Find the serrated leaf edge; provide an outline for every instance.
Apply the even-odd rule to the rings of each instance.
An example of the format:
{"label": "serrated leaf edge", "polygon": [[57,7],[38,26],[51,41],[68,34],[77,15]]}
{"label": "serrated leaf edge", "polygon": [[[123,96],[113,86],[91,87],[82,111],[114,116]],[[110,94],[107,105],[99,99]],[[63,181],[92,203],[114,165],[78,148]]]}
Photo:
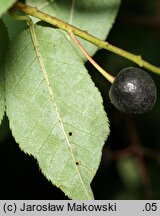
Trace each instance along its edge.
{"label": "serrated leaf edge", "polygon": [[[3,119],[6,111],[6,107],[5,103],[6,105],[5,100],[5,70],[4,68],[4,75],[3,73],[4,78],[3,76],[4,86],[4,102],[3,113],[0,119],[0,126],[1,124]],[[2,22],[5,29],[7,33],[7,35],[6,36],[8,37],[6,37],[7,41],[8,45],[7,43],[6,50],[8,49],[9,43],[8,29],[7,28],[4,22],[3,23],[3,19],[0,18],[0,19]],[[4,57],[2,61],[3,61],[4,67],[5,68],[6,58],[7,51],[6,51],[4,55]]]}

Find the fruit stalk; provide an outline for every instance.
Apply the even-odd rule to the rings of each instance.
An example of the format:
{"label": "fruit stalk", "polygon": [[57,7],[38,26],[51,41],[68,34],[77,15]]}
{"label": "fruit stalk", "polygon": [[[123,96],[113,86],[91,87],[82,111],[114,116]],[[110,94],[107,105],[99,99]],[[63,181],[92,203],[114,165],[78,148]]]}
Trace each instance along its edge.
{"label": "fruit stalk", "polygon": [[113,82],[115,78],[115,77],[111,75],[100,66],[92,59],[88,53],[83,47],[79,41],[75,36],[73,32],[70,32],[70,35],[71,37],[78,46],[83,53],[86,57],[97,70],[110,82],[113,83]]}

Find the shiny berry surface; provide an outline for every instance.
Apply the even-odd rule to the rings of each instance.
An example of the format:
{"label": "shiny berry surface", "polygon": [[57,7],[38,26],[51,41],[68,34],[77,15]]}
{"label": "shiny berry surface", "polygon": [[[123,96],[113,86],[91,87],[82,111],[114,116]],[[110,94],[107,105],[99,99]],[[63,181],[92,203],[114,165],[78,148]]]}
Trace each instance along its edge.
{"label": "shiny berry surface", "polygon": [[126,68],[125,68],[118,73],[110,89],[109,94],[110,99],[112,104],[119,110],[123,112],[129,113],[133,113],[138,114],[145,113],[151,110],[155,104],[157,96],[157,91],[156,86],[153,80],[149,74],[142,70],[138,68],[130,67]]}

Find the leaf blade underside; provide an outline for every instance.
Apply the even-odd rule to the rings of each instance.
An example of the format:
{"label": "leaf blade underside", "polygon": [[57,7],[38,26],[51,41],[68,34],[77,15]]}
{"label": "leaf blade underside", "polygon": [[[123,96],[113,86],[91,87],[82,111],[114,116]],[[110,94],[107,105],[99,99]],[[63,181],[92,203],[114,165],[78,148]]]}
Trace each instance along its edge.
{"label": "leaf blade underside", "polygon": [[38,161],[43,174],[55,185],[59,188],[72,199],[93,199],[93,195],[90,186],[90,184],[98,168],[100,162],[102,147],[109,133],[109,129],[108,120],[102,106],[102,99],[98,91],[91,80],[81,60],[74,49],[61,31],[57,29],[37,26],[35,32],[34,40],[28,30],[21,33],[12,43],[8,57],[8,62],[6,66],[6,106],[12,132],[21,149],[25,152],[34,156]]}

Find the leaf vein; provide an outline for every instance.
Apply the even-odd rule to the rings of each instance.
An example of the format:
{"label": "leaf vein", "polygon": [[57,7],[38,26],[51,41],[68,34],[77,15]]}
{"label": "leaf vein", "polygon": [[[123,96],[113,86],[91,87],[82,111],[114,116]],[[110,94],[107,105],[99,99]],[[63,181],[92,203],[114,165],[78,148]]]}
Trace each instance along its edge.
{"label": "leaf vein", "polygon": [[40,153],[40,152],[44,146],[45,143],[51,134],[54,129],[58,123],[58,121],[56,122],[55,123],[51,128],[46,137],[41,145],[41,146],[38,151],[38,156]]}
{"label": "leaf vein", "polygon": [[19,79],[14,85],[13,92],[14,90],[14,88],[21,82],[23,78],[26,74],[32,64],[35,62],[36,58],[36,56],[32,61],[27,67],[24,72],[19,78]]}

